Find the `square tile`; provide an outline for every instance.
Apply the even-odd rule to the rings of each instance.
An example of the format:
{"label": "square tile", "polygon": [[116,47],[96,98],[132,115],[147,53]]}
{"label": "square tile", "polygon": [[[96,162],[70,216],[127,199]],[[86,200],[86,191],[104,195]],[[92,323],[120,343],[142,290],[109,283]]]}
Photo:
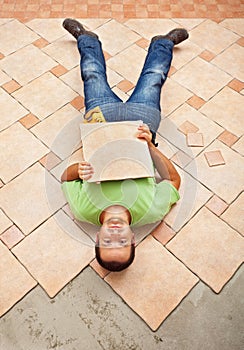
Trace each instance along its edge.
{"label": "square tile", "polygon": [[69,225],[70,229],[77,231],[80,236],[83,234],[77,226],[69,219],[67,215],[59,211],[55,216],[47,221],[21,242],[17,246],[13,248],[13,252],[21,262],[35,278],[45,290],[50,297],[53,297],[69,282],[94,258],[94,248],[76,240],[64,231],[62,226],[58,223],[64,221],[65,226]]}
{"label": "square tile", "polygon": [[[190,34],[191,41],[192,41],[199,46],[216,54],[217,55],[236,41],[239,37],[231,31],[227,29],[222,27],[216,23],[210,20],[206,20],[193,29]],[[211,33],[211,36],[207,35],[207,33]]]}
{"label": "square tile", "polygon": [[203,134],[201,133],[188,133],[186,136],[187,144],[188,146],[193,147],[203,147],[204,145]]}
{"label": "square tile", "polygon": [[[124,300],[148,325],[152,330],[156,330],[165,319],[188,293],[198,281],[198,278],[193,274],[180,262],[176,259],[158,242],[152,237],[148,237],[138,246],[134,262],[127,270],[119,273],[111,273],[104,279]],[[174,275],[174,279],[169,277]]]}
{"label": "square tile", "polygon": [[5,245],[0,241],[0,257],[1,255],[0,264],[0,288],[1,292],[0,309],[0,317],[5,313],[26,294],[37,285],[37,283],[26,270],[13,255]]}
{"label": "square tile", "polygon": [[59,77],[68,72],[68,70],[64,67],[62,65],[59,65],[55,66],[52,70],[51,68],[51,72],[56,76]]}
{"label": "square tile", "polygon": [[0,130],[2,130],[9,126],[16,121],[22,117],[28,114],[28,110],[27,110],[4,90],[0,88],[0,99],[1,111],[0,126]]}
{"label": "square tile", "polygon": [[[26,235],[32,231],[55,212],[65,204],[65,199],[62,192],[60,184],[38,163],[37,163],[2,188],[1,193],[0,204],[8,216],[21,230]],[[21,201],[16,202],[16,198],[21,198]]]}
{"label": "square tile", "polygon": [[227,18],[222,21],[221,20],[220,26],[222,26],[236,33],[241,36],[244,36],[244,19],[242,18]]}
{"label": "square tile", "polygon": [[236,44],[233,44],[233,45],[220,54],[212,60],[212,63],[217,66],[221,69],[230,74],[241,81],[244,81],[244,71],[243,67],[244,55],[244,47],[242,47]]}
{"label": "square tile", "polygon": [[49,149],[62,159],[64,159],[72,154],[81,140],[80,131],[80,125],[82,118],[82,114],[69,104],[68,104],[35,126],[31,129],[32,133],[49,147]]}
{"label": "square tile", "polygon": [[222,90],[201,108],[200,112],[205,114],[208,118],[216,122],[223,127],[237,136],[241,136],[243,132],[243,124],[240,115],[244,115],[244,107],[243,100],[242,96],[228,87],[224,87],[224,89]]}
{"label": "square tile", "polygon": [[162,244],[165,245],[170,240],[174,237],[175,233],[173,230],[162,221],[151,233],[154,238]]}
{"label": "square tile", "polygon": [[170,30],[175,28],[175,24],[172,20],[168,19],[165,19],[156,18],[152,19],[147,19],[145,22],[145,19],[129,19],[129,20],[125,22],[125,25],[131,29],[133,31],[134,31],[144,38],[149,39],[150,41],[153,36],[166,33]]}
{"label": "square tile", "polygon": [[196,57],[202,52],[202,48],[195,44],[191,41],[187,40],[178,46],[175,46],[173,52],[173,57],[172,64],[177,70],[179,69]]}
{"label": "square tile", "polygon": [[218,141],[219,140],[225,144],[230,147],[238,140],[238,137],[235,135],[226,130],[218,137]]}
{"label": "square tile", "polygon": [[234,78],[228,85],[228,86],[237,92],[241,92],[243,90],[244,86],[244,82],[240,81],[239,80]]}
{"label": "square tile", "polygon": [[229,75],[210,63],[207,62],[198,57],[197,57],[178,71],[172,76],[172,79],[191,91],[196,95],[207,101],[209,99],[214,95],[222,88],[233,78]]}
{"label": "square tile", "polygon": [[80,66],[77,66],[73,68],[66,73],[61,76],[60,75],[60,80],[61,80],[66,83],[69,87],[76,92],[81,96],[84,96],[84,92],[83,83],[82,78],[81,80]]}
{"label": "square tile", "polygon": [[13,225],[2,234],[1,233],[0,238],[5,245],[10,249],[18,243],[25,237],[19,229],[14,225]]}
{"label": "square tile", "polygon": [[13,95],[18,101],[28,109],[35,115],[40,119],[43,119],[63,106],[69,102],[78,95],[77,94],[52,74],[48,72],[36,79],[31,82],[17,91]]}
{"label": "square tile", "polygon": [[10,227],[11,227],[13,223],[12,222],[5,214],[0,208],[0,234],[2,233]]}
{"label": "square tile", "polygon": [[17,90],[22,86],[15,81],[16,80],[13,80],[9,81],[9,82],[2,85],[2,87],[6,92],[10,94]]}
{"label": "square tile", "polygon": [[196,274],[218,294],[229,279],[230,279],[241,264],[243,259],[243,252],[244,248],[243,241],[239,234],[232,229],[225,223],[207,209],[203,208],[167,245],[166,247],[192,271]]}
{"label": "square tile", "polygon": [[183,168],[188,164],[189,164],[192,159],[191,157],[180,150],[180,151],[177,152],[170,160],[174,162],[176,164],[182,168]]}
{"label": "square tile", "polygon": [[218,216],[220,216],[228,207],[228,205],[221,199],[215,195],[204,205],[215,214]]}
{"label": "square tile", "polygon": [[66,31],[62,26],[63,19],[59,18],[58,19],[50,18],[46,19],[40,18],[36,18],[29,21],[25,25],[31,29],[43,38],[50,42],[50,43],[60,38],[66,34],[68,33]]}
{"label": "square tile", "polygon": [[46,169],[50,171],[50,170],[56,166],[61,162],[60,158],[56,156],[53,152],[50,152],[41,159],[39,161]]}
{"label": "square tile", "polygon": [[182,26],[188,30],[191,30],[196,27],[205,20],[202,18],[174,18],[173,20],[178,23]]}
{"label": "square tile", "polygon": [[224,165],[225,163],[224,159],[222,155],[221,151],[217,150],[219,151],[213,151],[205,152],[204,155],[207,161],[209,166],[211,167],[213,166]]}
{"label": "square tile", "polygon": [[232,146],[232,150],[233,149],[239,153],[240,154],[244,156],[244,136],[243,136]]}
{"label": "square tile", "polygon": [[199,129],[197,126],[190,122],[190,121],[187,120],[179,126],[178,129],[180,131],[187,136],[188,133],[195,133],[200,130]]}
{"label": "square tile", "polygon": [[[208,188],[214,193],[228,203],[228,204],[232,202],[242,190],[243,178],[242,173],[238,171],[233,171],[233,169],[240,169],[243,163],[242,157],[237,153],[216,139],[212,144],[205,149],[206,152],[220,150],[222,154],[226,164],[224,165],[210,167],[207,162],[203,153],[197,156],[197,158],[187,165],[185,169],[188,172]],[[230,189],[230,183],[231,185],[231,192]]]}
{"label": "square tile", "polygon": [[9,56],[6,57],[0,61],[0,66],[3,70],[20,84],[25,85],[32,80],[38,77],[44,73],[48,71],[57,65],[57,63],[39,49],[32,45],[28,45]]}
{"label": "square tile", "polygon": [[198,109],[204,105],[206,101],[205,101],[199,97],[195,95],[193,96],[188,100],[187,101],[188,104],[194,108],[198,110]]}
{"label": "square tile", "polygon": [[244,235],[244,223],[243,218],[244,198],[244,193],[241,193],[240,195],[229,207],[221,216],[221,218],[225,221],[241,234]]}
{"label": "square tile", "polygon": [[27,129],[29,129],[39,122],[41,121],[37,118],[37,117],[30,113],[29,114],[19,120],[20,123]]}
{"label": "square tile", "polygon": [[[1,179],[6,183],[12,179],[39,159],[48,152],[47,148],[39,141],[19,123],[15,123],[10,127],[0,133],[1,144],[5,146],[4,152],[1,152],[0,157],[0,163],[5,165],[1,167],[0,174]],[[21,151],[19,148],[21,144]]]}
{"label": "square tile", "polygon": [[39,36],[31,30],[17,20],[13,20],[6,23],[0,26],[0,37],[4,38],[5,39],[0,42],[0,52],[2,52],[5,56],[10,54],[22,48],[36,40],[39,39]]}

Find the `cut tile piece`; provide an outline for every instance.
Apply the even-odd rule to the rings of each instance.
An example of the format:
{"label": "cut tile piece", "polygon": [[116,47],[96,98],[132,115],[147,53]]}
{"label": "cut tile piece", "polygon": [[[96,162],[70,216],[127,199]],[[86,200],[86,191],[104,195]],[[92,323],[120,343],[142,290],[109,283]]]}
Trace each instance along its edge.
{"label": "cut tile piece", "polygon": [[63,106],[77,96],[77,94],[52,74],[48,72],[28,84],[17,91],[12,95],[23,105],[39,118],[43,119]]}
{"label": "cut tile piece", "polygon": [[188,133],[186,136],[187,144],[188,146],[195,147],[202,147],[204,146],[203,135],[202,133]]}
{"label": "cut tile piece", "polygon": [[0,317],[6,312],[25,295],[33,288],[38,284],[30,275],[26,270],[19,262],[2,242],[0,242],[0,257],[1,255],[0,264],[0,288],[1,292],[0,305]]}
{"label": "cut tile piece", "polygon": [[[21,230],[26,235],[28,234],[34,229],[66,203],[60,187],[60,183],[55,180],[39,163],[37,163],[9,183],[4,186],[1,190],[0,204],[8,216]],[[16,206],[16,198],[21,198],[21,201],[18,201]]]}
{"label": "cut tile piece", "polygon": [[18,243],[25,237],[19,229],[14,225],[13,225],[2,234],[1,233],[0,238],[5,245],[10,249]]}
{"label": "cut tile piece", "polygon": [[222,141],[224,143],[228,146],[231,147],[238,139],[239,138],[235,135],[226,130],[218,137],[218,140]]}
{"label": "cut tile piece", "polygon": [[[83,244],[73,238],[63,230],[63,225],[60,226],[60,222],[65,221],[64,225],[68,225],[70,229],[77,232],[81,236],[85,234],[69,219],[67,215],[62,212],[58,212],[55,216],[47,221],[21,242],[17,246],[13,248],[13,252],[21,262],[39,282],[46,291],[50,297],[53,297],[69,282],[94,258],[94,249],[91,242],[90,246]],[[88,241],[88,237],[84,239]]]}
{"label": "cut tile piece", "polygon": [[[5,165],[1,167],[0,176],[5,183],[9,181],[26,169],[48,152],[48,149],[19,123],[16,123],[7,129],[1,132],[0,135],[1,144],[6,146],[4,152],[1,152],[0,157],[0,163]],[[21,144],[21,151],[18,151],[20,146]]]}
{"label": "cut tile piece", "polygon": [[218,216],[220,216],[228,207],[228,205],[221,199],[215,195],[204,205],[215,214]]}
{"label": "cut tile piece", "polygon": [[191,270],[195,273],[216,292],[219,293],[228,280],[230,279],[243,261],[244,242],[240,235],[233,230],[225,223],[206,208],[202,208],[190,222],[167,244],[167,248]]}
{"label": "cut tile piece", "polygon": [[171,239],[174,237],[175,233],[173,230],[162,221],[152,232],[151,235],[161,243],[164,245]]}
{"label": "cut tile piece", "polygon": [[[111,273],[104,279],[125,301],[149,326],[152,330],[156,330],[163,321],[189,292],[198,281],[198,278],[193,274],[180,262],[176,259],[158,242],[154,238],[149,236],[137,247],[137,251],[135,259],[132,265],[125,271],[118,273]],[[174,279],[169,277],[174,275]]]}
{"label": "cut tile piece", "polygon": [[229,207],[221,216],[221,218],[229,224],[240,233],[244,236],[244,193],[241,193],[240,195]]}
{"label": "cut tile piece", "polygon": [[204,155],[210,167],[215,166],[222,165],[226,164],[225,163],[224,159],[221,153],[222,152],[218,150],[216,151],[205,152]]}
{"label": "cut tile piece", "polygon": [[12,222],[5,214],[0,208],[0,234],[2,233],[10,227],[11,227],[13,223]]}
{"label": "cut tile piece", "polygon": [[182,132],[183,134],[187,135],[189,133],[195,133],[200,130],[199,129],[196,125],[195,125],[189,121],[188,120],[186,121],[178,127],[178,130]]}

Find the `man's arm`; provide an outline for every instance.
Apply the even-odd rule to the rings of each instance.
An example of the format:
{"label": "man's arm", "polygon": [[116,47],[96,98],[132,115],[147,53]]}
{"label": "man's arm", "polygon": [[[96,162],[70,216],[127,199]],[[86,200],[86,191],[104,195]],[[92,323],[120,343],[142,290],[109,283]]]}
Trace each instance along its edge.
{"label": "man's arm", "polygon": [[73,164],[66,169],[63,173],[61,177],[61,182],[68,181],[73,181],[78,179],[87,180],[91,178],[94,172],[93,168],[92,168],[91,164],[85,161],[80,161],[82,162]]}

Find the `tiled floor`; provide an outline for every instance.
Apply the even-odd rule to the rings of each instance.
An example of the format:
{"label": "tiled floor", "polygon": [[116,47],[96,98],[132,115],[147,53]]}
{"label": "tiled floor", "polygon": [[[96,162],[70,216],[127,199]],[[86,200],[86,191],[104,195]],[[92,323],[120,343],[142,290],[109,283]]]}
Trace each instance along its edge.
{"label": "tiled floor", "polygon": [[[150,37],[178,26],[185,26],[190,32],[190,39],[175,48],[171,71],[162,93],[162,107],[164,116],[158,132],[159,147],[176,164],[182,177],[181,199],[155,231],[151,225],[137,230],[137,252],[134,264],[126,271],[119,273],[109,273],[98,267],[94,259],[93,242],[96,228],[74,221],[60,189],[60,175],[69,162],[78,160],[80,156],[79,127],[84,109],[84,94],[79,72],[79,58],[75,41],[61,26],[62,19],[47,19],[49,15],[58,17],[60,13],[70,15],[72,1],[53,1],[28,4],[24,1],[0,1],[0,16],[12,14],[18,17],[21,11],[30,11],[46,18],[21,21],[14,19],[0,19],[0,101],[1,109],[0,132],[1,145],[0,194],[0,316],[5,314],[17,303],[38,284],[52,298],[79,273],[86,274],[89,265],[98,273],[103,283],[112,287],[110,293],[119,295],[147,324],[152,330],[156,330],[188,294],[203,284],[220,295],[223,288],[233,276],[243,261],[243,151],[243,60],[243,19],[228,18],[216,21],[203,18],[203,12],[219,9],[219,17],[224,18],[230,2],[222,1],[211,2],[187,1],[185,17],[194,10],[195,18],[163,19],[153,8],[159,1],[142,2],[141,6],[120,1],[88,1],[81,6],[80,17],[84,17],[83,23],[90,29],[98,33],[102,41],[108,68],[108,79],[114,91],[124,100],[132,93],[146,54]],[[232,12],[228,15],[238,17],[243,5],[232,1]],[[177,17],[174,5],[164,1],[160,13],[171,11]],[[100,19],[87,19],[96,10],[99,2]],[[114,12],[121,12],[122,6],[124,10],[123,22],[116,19]],[[147,16],[158,18],[139,20],[130,17],[141,17],[147,7]],[[114,19],[101,18],[112,15]],[[116,32],[116,40],[110,40]]]}

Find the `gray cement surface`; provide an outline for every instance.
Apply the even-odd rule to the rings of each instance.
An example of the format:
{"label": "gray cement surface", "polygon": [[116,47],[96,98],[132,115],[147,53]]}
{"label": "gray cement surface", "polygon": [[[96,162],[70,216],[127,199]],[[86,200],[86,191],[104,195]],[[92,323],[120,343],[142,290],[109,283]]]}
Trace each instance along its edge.
{"label": "gray cement surface", "polygon": [[244,348],[243,326],[244,322],[243,301],[243,292],[244,278],[243,269],[239,269],[232,279],[219,295],[212,292],[207,286],[200,282],[196,286],[169,317],[164,322],[156,332],[152,332],[142,319],[129,308],[123,301],[91,268],[87,268],[76,278],[71,282],[54,298],[50,299],[42,289],[38,286],[33,290],[0,319],[0,350],[45,350],[49,349],[68,350],[206,350],[240,350]]}

